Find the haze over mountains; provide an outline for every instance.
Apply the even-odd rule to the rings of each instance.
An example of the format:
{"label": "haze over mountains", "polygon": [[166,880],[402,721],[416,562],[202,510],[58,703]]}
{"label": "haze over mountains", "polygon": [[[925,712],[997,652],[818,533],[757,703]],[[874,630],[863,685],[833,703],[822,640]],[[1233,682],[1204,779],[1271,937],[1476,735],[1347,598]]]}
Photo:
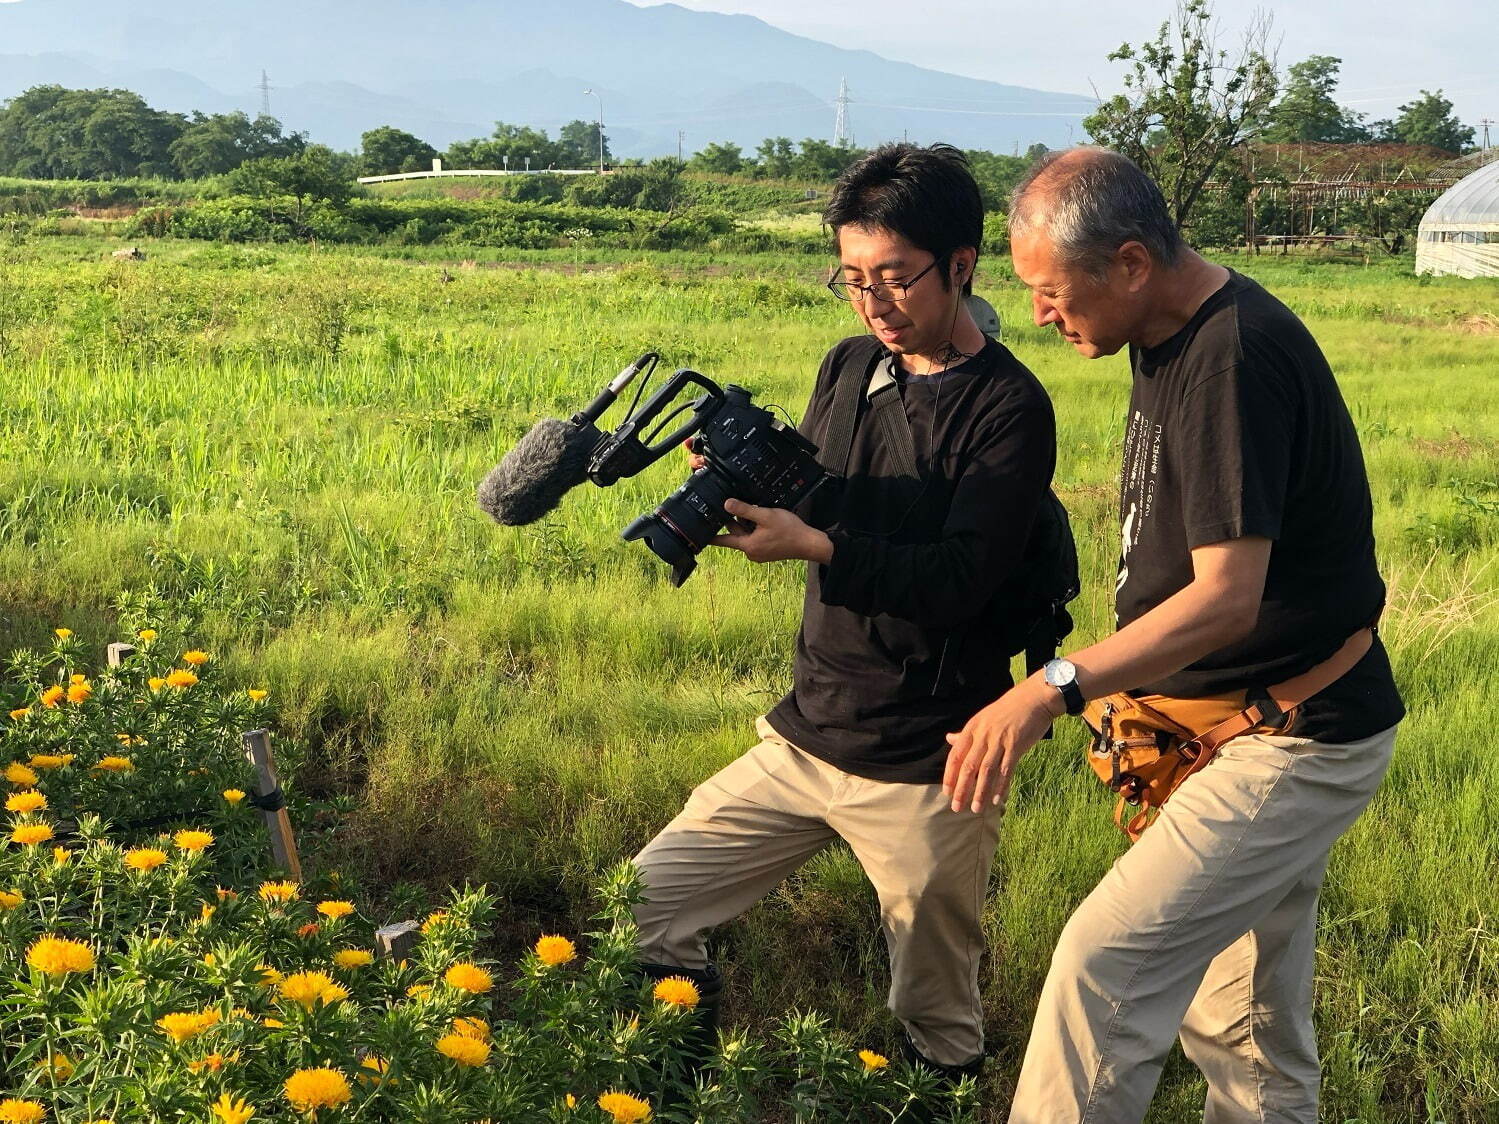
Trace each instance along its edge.
{"label": "haze over mountains", "polygon": [[1058,147],[1085,136],[1080,125],[1095,99],[955,76],[792,35],[752,17],[693,11],[670,3],[641,9],[621,0],[565,0],[545,5],[516,0],[296,0],[271,0],[235,7],[190,0],[12,0],[0,3],[0,100],[43,82],[78,87],[116,86],[135,90],[160,109],[257,112],[261,69],[271,76],[271,110],[287,127],[339,148],[356,148],[362,131],[384,124],[410,130],[437,146],[489,133],[497,120],[556,130],[569,119],[595,119],[599,105],[584,89],[600,91],[610,145],[619,157],[676,153],[680,129],[688,152],[723,139],[751,148],[766,136],[832,138],[838,81],[846,76],[850,89],[849,119],[855,141],[865,145],[902,137],[1006,152],[1038,141]]}

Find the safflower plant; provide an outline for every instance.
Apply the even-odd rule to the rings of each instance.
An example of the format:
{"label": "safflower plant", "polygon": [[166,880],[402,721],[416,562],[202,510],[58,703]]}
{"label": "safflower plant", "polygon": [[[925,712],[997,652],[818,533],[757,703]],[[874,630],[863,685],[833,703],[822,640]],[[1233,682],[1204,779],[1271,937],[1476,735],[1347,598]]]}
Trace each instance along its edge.
{"label": "safflower plant", "polygon": [[[722,1034],[705,1070],[690,1064],[699,996],[689,980],[649,981],[638,971],[632,909],[641,892],[633,866],[625,862],[600,879],[595,931],[575,937],[542,932],[518,964],[504,969],[484,954],[497,901],[483,889],[463,888],[423,922],[414,948],[401,961],[378,955],[369,909],[334,875],[300,885],[275,868],[254,806],[222,793],[254,791],[238,745],[242,727],[268,719],[264,701],[221,687],[212,653],[183,645],[192,660],[171,659],[156,634],[120,668],[83,672],[76,641],[61,629],[54,652],[13,657],[11,722],[0,735],[7,832],[0,844],[0,1046],[0,1121],[225,1124],[283,1121],[619,1123],[973,1120],[973,1083],[943,1091],[931,1075],[885,1059],[835,1033],[815,1014],[793,1014],[764,1039]],[[40,695],[77,677],[91,689],[45,707]],[[168,686],[171,669],[190,670],[195,682]],[[129,756],[133,769],[96,767],[110,757]]]}

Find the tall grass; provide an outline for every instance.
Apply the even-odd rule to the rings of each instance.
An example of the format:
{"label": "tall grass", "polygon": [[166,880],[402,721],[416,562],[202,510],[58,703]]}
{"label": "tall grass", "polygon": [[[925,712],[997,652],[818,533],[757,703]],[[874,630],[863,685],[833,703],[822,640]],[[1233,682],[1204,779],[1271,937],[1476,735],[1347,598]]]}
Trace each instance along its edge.
{"label": "tall grass", "polygon": [[[672,815],[691,786],[748,746],[752,720],[787,688],[802,574],[714,551],[682,590],[671,589],[656,558],[616,532],[676,486],[686,467],[672,461],[607,490],[579,488],[540,526],[502,531],[475,510],[473,485],[538,416],[567,416],[636,353],[651,347],[800,415],[817,358],[855,325],[819,287],[822,263],[802,257],[546,252],[507,254],[509,269],[459,264],[477,252],[426,247],[409,255],[155,243],[145,263],[110,263],[99,241],[13,237],[0,246],[0,648],[39,643],[58,624],[101,642],[123,623],[171,612],[193,616],[237,676],[272,689],[288,734],[307,745],[298,783],[361,797],[351,836],[337,845],[373,879],[493,882],[513,915],[575,922],[585,880],[634,850]],[[1331,266],[1261,259],[1236,261],[1305,316],[1334,363],[1365,445],[1391,602],[1386,632],[1411,711],[1386,788],[1335,853],[1324,902],[1318,1015],[1326,1058],[1326,1119],[1482,1121],[1499,1112],[1499,770],[1489,720],[1491,669],[1499,659],[1499,414],[1490,406],[1499,339],[1480,322],[1499,296],[1495,282],[1416,281],[1395,264]],[[995,1064],[986,1091],[999,1120],[1052,944],[1066,915],[1121,850],[1106,795],[1079,764],[1081,735],[1071,727],[1026,759],[1004,829],[987,923],[992,946],[984,977]],[[738,1022],[756,1022],[796,1005],[819,1005],[872,1043],[889,1042],[874,896],[845,850],[831,850],[720,938]],[[1055,396],[1062,446],[1057,482],[1077,521],[1086,591],[1079,603],[1079,643],[1106,631],[1116,543],[1113,496],[1128,379],[1122,358],[1089,364],[1027,321],[1028,304],[1000,262],[989,262],[979,288],[1002,312],[1008,342]],[[1170,1064],[1153,1121],[1188,1120],[1200,1109],[1200,1087],[1179,1057]]]}

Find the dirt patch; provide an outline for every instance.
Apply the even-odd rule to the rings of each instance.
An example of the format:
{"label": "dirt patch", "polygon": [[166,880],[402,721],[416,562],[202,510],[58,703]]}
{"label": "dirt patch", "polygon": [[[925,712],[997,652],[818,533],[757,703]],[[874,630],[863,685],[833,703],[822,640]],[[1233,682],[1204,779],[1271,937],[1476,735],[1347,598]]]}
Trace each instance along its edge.
{"label": "dirt patch", "polygon": [[1499,315],[1481,313],[1468,316],[1458,322],[1457,329],[1465,333],[1480,335],[1499,334]]}
{"label": "dirt patch", "polygon": [[79,218],[115,220],[130,218],[135,216],[140,209],[140,205],[130,204],[96,208],[79,206],[71,208]]}
{"label": "dirt patch", "polygon": [[1445,437],[1434,439],[1417,437],[1412,440],[1412,447],[1417,451],[1428,456],[1466,460],[1477,454],[1488,453],[1493,443],[1467,437],[1452,429]]}

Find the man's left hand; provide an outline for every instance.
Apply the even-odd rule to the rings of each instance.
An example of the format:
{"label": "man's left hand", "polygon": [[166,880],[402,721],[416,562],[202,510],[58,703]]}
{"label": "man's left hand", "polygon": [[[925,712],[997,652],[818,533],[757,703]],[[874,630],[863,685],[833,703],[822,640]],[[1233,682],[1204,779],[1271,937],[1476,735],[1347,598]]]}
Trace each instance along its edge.
{"label": "man's left hand", "polygon": [[1030,677],[975,714],[960,732],[946,735],[950,746],[943,783],[952,800],[952,811],[961,812],[966,805],[976,814],[987,806],[1004,802],[1016,767],[1023,754],[1043,736],[1048,726],[1063,710],[1061,696],[1037,676]]}
{"label": "man's left hand", "polygon": [[734,499],[725,501],[725,508],[741,525],[715,537],[709,544],[739,550],[752,561],[760,563],[794,559],[826,563],[832,561],[833,544],[826,534],[809,526],[792,512],[784,509],[759,507]]}

